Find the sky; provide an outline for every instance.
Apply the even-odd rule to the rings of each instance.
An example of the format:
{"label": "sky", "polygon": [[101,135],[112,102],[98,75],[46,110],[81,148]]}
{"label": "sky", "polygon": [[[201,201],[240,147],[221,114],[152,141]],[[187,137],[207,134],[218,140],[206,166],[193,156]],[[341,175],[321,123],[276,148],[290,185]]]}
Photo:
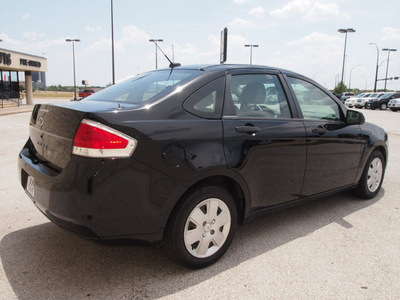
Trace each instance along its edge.
{"label": "sky", "polygon": [[[183,65],[204,64],[219,64],[220,32],[228,27],[228,43],[227,64],[248,64],[250,60],[250,48],[245,48],[244,44],[258,44],[259,48],[253,48],[253,64],[263,65],[282,68],[297,72],[315,80],[331,90],[340,79],[342,67],[345,37],[338,29],[354,28],[356,32],[348,34],[347,41],[344,83],[352,88],[373,90],[377,60],[377,47],[369,43],[375,43],[379,50],[379,79],[385,78],[388,54],[382,48],[399,49],[390,53],[388,77],[400,76],[400,0],[373,1],[369,0],[205,0],[198,1],[180,0],[152,0],[146,1],[124,0],[113,0],[114,18],[115,68],[116,82],[128,77],[155,69],[155,45],[148,39],[164,39],[159,45],[167,55]],[[70,0],[66,1],[48,0],[14,0],[1,7],[0,48],[46,57],[48,61],[47,85],[73,85],[72,44],[65,42],[66,38],[78,38],[81,42],[75,44],[76,74],[77,83],[88,79],[89,85],[104,86],[112,82],[111,27],[111,0]],[[400,91],[400,80],[387,81],[387,89]],[[158,51],[158,68],[166,68],[170,64]],[[384,81],[378,81],[378,88],[384,88]]]}

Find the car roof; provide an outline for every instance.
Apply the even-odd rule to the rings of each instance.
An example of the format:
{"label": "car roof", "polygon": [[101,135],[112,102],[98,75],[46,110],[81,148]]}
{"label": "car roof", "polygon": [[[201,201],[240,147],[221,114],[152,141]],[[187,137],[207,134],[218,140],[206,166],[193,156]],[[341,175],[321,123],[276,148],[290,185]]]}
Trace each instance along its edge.
{"label": "car roof", "polygon": [[[298,75],[304,77],[304,76],[298,73],[288,70],[280,68],[273,67],[260,65],[238,64],[205,64],[201,65],[194,65],[180,66],[173,69],[180,70],[198,70],[207,72],[210,71],[223,71],[236,70],[245,69],[264,70],[268,70],[280,72],[288,74],[293,74]],[[159,69],[162,70],[172,70],[171,69],[164,69]]]}

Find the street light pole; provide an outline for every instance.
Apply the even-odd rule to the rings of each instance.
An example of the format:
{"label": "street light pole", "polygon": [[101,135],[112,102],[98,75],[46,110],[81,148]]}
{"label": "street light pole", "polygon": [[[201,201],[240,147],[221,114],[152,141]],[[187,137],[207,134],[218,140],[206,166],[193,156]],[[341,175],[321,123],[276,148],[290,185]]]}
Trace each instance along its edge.
{"label": "street light pole", "polygon": [[76,81],[75,64],[75,60],[74,43],[76,42],[80,42],[80,40],[78,39],[66,39],[66,42],[72,42],[73,50],[73,65],[74,81],[74,100],[77,100],[76,93]]}
{"label": "street light pole", "polygon": [[377,86],[378,77],[379,61],[379,49],[377,45],[378,44],[373,43],[369,43],[369,45],[375,45],[377,52],[377,57],[376,72],[375,77],[374,92],[376,92]]}
{"label": "street light pole", "polygon": [[252,48],[254,47],[258,48],[256,47],[259,47],[259,45],[251,45],[247,44],[243,46],[246,47],[250,47],[250,65],[252,65]]}
{"label": "street light pole", "polygon": [[113,18],[113,0],[111,0],[111,29],[112,47],[112,83],[114,86],[115,82],[115,69],[114,52],[114,35]]}
{"label": "street light pole", "polygon": [[381,50],[383,51],[387,51],[388,53],[387,64],[386,73],[385,80],[384,91],[386,92],[387,81],[388,73],[389,62],[390,52],[392,52],[393,50],[393,52],[397,51],[397,49],[393,49],[385,48]]}
{"label": "street light pole", "polygon": [[358,67],[362,65],[356,65],[354,66],[353,66],[350,72],[349,85],[349,90],[351,90],[351,86],[350,88],[351,84],[351,80],[352,72],[355,67]]}
{"label": "street light pole", "polygon": [[163,42],[163,39],[149,39],[149,42],[153,42],[155,43],[156,53],[155,51],[156,65],[156,69],[158,69],[157,58],[157,43],[159,42]]}
{"label": "street light pole", "polygon": [[341,80],[340,85],[341,83],[340,89],[340,93],[344,92],[342,91],[344,74],[345,60],[346,55],[347,37],[347,33],[355,32],[356,31],[352,28],[348,28],[346,29],[339,29],[338,32],[343,33],[345,33],[345,37],[344,52],[343,58],[342,71]]}

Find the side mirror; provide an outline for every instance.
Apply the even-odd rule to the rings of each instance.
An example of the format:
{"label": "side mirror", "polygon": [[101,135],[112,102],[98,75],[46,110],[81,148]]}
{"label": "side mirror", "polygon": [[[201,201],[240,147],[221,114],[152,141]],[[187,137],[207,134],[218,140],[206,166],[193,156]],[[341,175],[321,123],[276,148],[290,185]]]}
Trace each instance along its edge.
{"label": "side mirror", "polygon": [[364,115],[360,112],[351,110],[348,110],[346,116],[346,123],[350,125],[361,125],[365,123],[365,119]]}

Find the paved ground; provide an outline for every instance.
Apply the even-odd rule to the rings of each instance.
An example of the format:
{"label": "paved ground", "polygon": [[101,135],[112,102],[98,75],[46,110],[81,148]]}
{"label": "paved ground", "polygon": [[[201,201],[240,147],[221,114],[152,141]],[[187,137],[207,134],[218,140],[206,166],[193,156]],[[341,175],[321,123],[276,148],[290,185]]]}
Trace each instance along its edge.
{"label": "paved ground", "polygon": [[399,194],[400,184],[398,172],[400,168],[400,114],[389,111],[365,111],[366,120],[379,124],[388,131],[390,138],[390,157],[383,189],[375,200],[360,201],[347,192],[258,218],[240,227],[229,251],[218,263],[206,269],[194,271],[177,266],[166,259],[160,249],[148,246],[123,244],[104,245],[81,239],[67,233],[48,221],[33,205],[19,185],[16,165],[17,155],[27,138],[29,113],[0,116],[0,166],[0,299],[140,299],[144,298],[185,299],[400,299],[400,211]]}

